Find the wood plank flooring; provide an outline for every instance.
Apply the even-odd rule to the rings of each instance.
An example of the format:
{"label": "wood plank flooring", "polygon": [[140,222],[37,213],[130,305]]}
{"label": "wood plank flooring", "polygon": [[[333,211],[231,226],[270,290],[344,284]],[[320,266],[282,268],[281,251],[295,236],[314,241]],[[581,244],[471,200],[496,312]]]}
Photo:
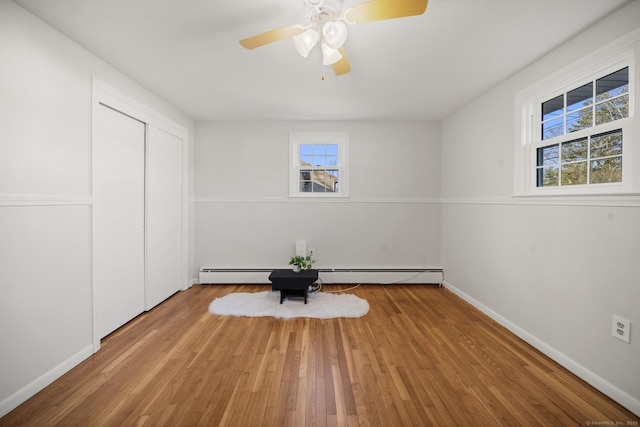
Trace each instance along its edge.
{"label": "wood plank flooring", "polygon": [[[0,426],[353,426],[577,426],[610,424],[637,425],[640,419],[574,376],[445,289],[432,286],[408,285],[364,285],[350,292],[370,301],[370,313],[359,319],[290,319],[225,317],[211,314],[206,309],[212,300],[232,292],[256,292],[271,288],[257,285],[197,286],[177,294],[151,311],[140,316],[103,340],[101,350],[0,420]],[[327,286],[326,290],[339,290],[339,286]]]}

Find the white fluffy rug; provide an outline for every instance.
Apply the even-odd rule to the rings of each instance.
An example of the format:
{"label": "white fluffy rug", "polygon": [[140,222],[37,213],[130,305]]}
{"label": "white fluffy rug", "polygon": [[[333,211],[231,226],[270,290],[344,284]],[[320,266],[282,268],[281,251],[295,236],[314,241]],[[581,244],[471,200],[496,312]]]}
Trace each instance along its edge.
{"label": "white fluffy rug", "polygon": [[369,310],[369,305],[367,301],[352,294],[337,294],[321,292],[310,293],[306,305],[302,298],[286,299],[280,305],[280,293],[276,291],[264,291],[255,293],[233,293],[212,301],[209,306],[209,311],[214,314],[238,316],[259,317],[273,317],[286,319],[300,317],[305,317],[325,319],[340,317],[356,318],[364,316]]}

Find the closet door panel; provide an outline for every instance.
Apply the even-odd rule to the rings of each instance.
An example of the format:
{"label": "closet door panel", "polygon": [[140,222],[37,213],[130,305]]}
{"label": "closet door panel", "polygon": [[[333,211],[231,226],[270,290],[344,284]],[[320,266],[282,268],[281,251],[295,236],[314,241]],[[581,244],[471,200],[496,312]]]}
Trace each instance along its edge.
{"label": "closet door panel", "polygon": [[95,133],[94,152],[93,245],[96,333],[102,338],[144,311],[144,172],[145,150],[145,124],[101,104],[97,110],[97,124]]}
{"label": "closet door panel", "polygon": [[146,310],[150,309],[182,288],[181,282],[182,206],[182,140],[177,137],[155,127],[149,126],[147,153],[147,229],[146,252],[147,261],[146,302]]}

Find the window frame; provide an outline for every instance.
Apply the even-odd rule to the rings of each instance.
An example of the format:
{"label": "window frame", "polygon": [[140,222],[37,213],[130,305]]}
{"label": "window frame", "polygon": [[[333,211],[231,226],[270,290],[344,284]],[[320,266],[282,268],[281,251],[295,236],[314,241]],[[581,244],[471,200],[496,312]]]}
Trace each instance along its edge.
{"label": "window frame", "polygon": [[[289,197],[298,198],[342,198],[349,197],[348,156],[349,134],[345,132],[291,132],[289,135]],[[335,192],[306,192],[300,191],[300,177],[301,169],[307,169],[300,166],[300,147],[304,144],[336,144],[338,147],[338,165],[319,169],[330,169],[338,171],[338,190]]]}
{"label": "window frame", "polygon": [[[567,196],[625,194],[637,194],[639,190],[637,179],[640,174],[640,163],[637,157],[640,151],[640,147],[634,136],[634,130],[639,126],[635,117],[635,99],[636,83],[634,46],[640,39],[640,31],[635,31],[630,34],[612,43],[584,58],[560,70],[548,77],[516,94],[516,138],[514,196]],[[540,148],[588,137],[612,131],[621,128],[623,136],[622,171],[622,182],[548,186],[537,187],[537,150]],[[629,86],[629,116],[625,118],[542,140],[542,104],[560,95],[564,96],[573,90],[617,71],[628,66]]]}

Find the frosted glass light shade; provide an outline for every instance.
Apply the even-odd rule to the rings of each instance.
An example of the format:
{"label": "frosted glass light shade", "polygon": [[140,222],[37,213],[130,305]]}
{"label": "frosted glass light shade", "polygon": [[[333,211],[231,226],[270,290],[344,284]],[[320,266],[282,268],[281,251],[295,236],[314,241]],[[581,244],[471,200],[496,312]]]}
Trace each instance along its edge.
{"label": "frosted glass light shade", "polygon": [[322,29],[324,39],[328,46],[334,49],[337,49],[343,46],[347,38],[347,29],[345,24],[341,21],[330,21],[325,23]]}
{"label": "frosted glass light shade", "polygon": [[332,48],[326,43],[322,42],[321,46],[323,57],[323,65],[329,65],[333,64],[337,62],[342,58],[342,54],[336,49]]}
{"label": "frosted glass light shade", "polygon": [[295,47],[298,52],[302,57],[307,58],[311,49],[317,44],[319,37],[319,33],[315,30],[310,28],[298,35],[293,36],[292,40]]}

